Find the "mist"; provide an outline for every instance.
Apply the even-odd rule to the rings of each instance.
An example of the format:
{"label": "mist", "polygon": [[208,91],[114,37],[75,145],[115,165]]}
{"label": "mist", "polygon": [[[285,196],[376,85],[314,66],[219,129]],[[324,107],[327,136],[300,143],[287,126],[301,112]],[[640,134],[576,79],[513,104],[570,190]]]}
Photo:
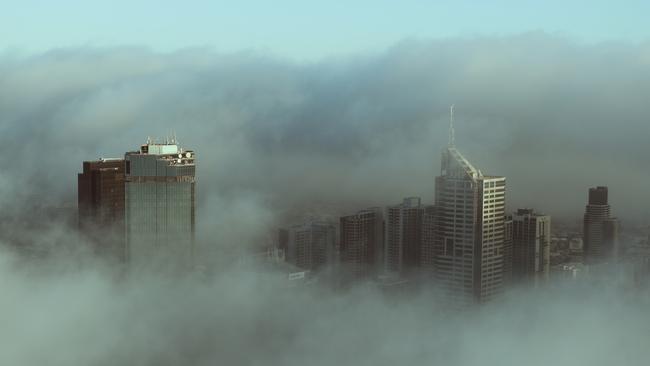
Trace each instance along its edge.
{"label": "mist", "polygon": [[[402,299],[387,298],[381,291],[364,285],[343,293],[329,291],[322,286],[290,287],[280,273],[239,263],[230,255],[267,244],[274,229],[314,214],[333,218],[362,208],[396,203],[406,196],[419,196],[433,204],[434,178],[439,172],[440,150],[447,145],[448,105],[455,104],[457,147],[485,174],[506,175],[508,208],[533,207],[560,220],[580,221],[589,186],[608,185],[613,211],[627,225],[647,224],[649,143],[650,43],[584,43],[543,33],[526,33],[517,36],[405,40],[380,53],[326,59],[311,63],[297,63],[256,51],[222,54],[201,47],[160,54],[141,47],[55,49],[32,57],[0,51],[0,209],[0,344],[0,364],[19,365],[214,365],[382,364],[503,365],[645,364],[650,355],[645,344],[650,333],[648,288],[633,290],[615,278],[536,289],[515,289],[502,300],[464,312],[450,312],[441,307],[434,288]],[[197,237],[204,260],[219,264],[214,273],[180,276],[144,271],[123,276],[112,264],[93,258],[83,238],[75,234],[76,180],[84,160],[120,156],[139,147],[150,136],[161,138],[171,134],[197,154]]]}

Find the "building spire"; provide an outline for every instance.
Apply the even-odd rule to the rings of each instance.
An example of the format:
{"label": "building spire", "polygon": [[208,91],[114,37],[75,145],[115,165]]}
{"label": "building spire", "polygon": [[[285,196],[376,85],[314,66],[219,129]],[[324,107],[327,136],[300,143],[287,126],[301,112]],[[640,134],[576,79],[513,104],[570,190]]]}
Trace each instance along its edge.
{"label": "building spire", "polygon": [[450,118],[449,135],[449,139],[448,146],[450,147],[454,147],[455,143],[454,119],[454,105],[453,103],[450,107]]}

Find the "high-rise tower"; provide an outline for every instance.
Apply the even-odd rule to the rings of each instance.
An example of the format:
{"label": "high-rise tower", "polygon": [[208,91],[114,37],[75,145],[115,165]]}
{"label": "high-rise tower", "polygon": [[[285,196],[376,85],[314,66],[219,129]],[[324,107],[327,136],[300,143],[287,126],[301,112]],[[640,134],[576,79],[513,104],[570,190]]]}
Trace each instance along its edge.
{"label": "high-rise tower", "polygon": [[351,280],[371,277],[377,274],[383,261],[384,238],[383,231],[383,214],[381,208],[371,208],[357,212],[356,214],[345,216],[340,218],[340,258],[342,269],[346,277]]}
{"label": "high-rise tower", "polygon": [[290,227],[287,234],[287,247],[286,260],[297,267],[308,270],[318,270],[322,268],[326,265],[331,265],[335,242],[335,237],[336,231],[334,225],[326,222],[314,221]]}
{"label": "high-rise tower", "polygon": [[125,254],[124,225],[125,193],[125,163],[123,159],[102,159],[94,161],[84,161],[83,166],[83,172],[78,174],[78,213],[80,230],[92,240],[96,250],[101,255],[107,255],[123,261]]}
{"label": "high-rise tower", "polygon": [[126,187],[126,245],[127,261],[136,264],[146,264],[154,260],[163,260],[167,263],[182,266],[191,266],[194,255],[195,217],[195,155],[194,151],[181,149],[173,139],[169,142],[157,143],[149,141],[136,152],[125,153]]}
{"label": "high-rise tower", "polygon": [[513,222],[512,243],[513,251],[512,276],[515,281],[533,281],[537,284],[546,281],[549,275],[550,255],[550,240],[551,220],[550,216],[537,213],[530,209],[519,209],[512,217]]}
{"label": "high-rise tower", "polygon": [[404,199],[402,203],[398,205],[390,206],[386,209],[385,246],[385,268],[387,273],[398,274],[404,274],[415,271],[421,264],[422,224],[424,210],[419,197],[410,197]]}
{"label": "high-rise tower", "polygon": [[436,179],[435,193],[434,248],[435,276],[437,281],[456,304],[461,305],[487,301],[501,292],[503,284],[503,265],[505,230],[505,200],[506,178],[497,176],[487,176],[473,166],[455,147],[453,127],[453,105],[450,127],[450,138],[449,145],[442,153],[441,174]]}
{"label": "high-rise tower", "polygon": [[603,186],[589,189],[588,204],[586,207],[584,218],[584,248],[585,262],[588,264],[594,264],[608,261],[616,256],[618,248],[618,236],[619,224],[617,219],[611,216],[610,206],[608,203],[608,188]]}

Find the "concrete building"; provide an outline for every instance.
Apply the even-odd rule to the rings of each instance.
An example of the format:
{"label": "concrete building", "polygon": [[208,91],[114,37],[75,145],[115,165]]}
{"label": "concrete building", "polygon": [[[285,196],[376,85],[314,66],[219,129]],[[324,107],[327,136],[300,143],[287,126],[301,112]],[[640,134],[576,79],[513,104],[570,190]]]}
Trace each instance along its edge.
{"label": "concrete building", "polygon": [[125,161],[121,159],[102,159],[83,162],[83,172],[78,175],[78,223],[81,232],[92,241],[98,254],[114,258],[123,261],[125,257],[124,220],[125,216]]}
{"label": "concrete building", "polygon": [[513,280],[517,282],[524,281],[531,281],[537,284],[548,281],[550,262],[551,230],[551,220],[550,216],[537,213],[531,209],[518,209],[516,213],[512,215],[512,274]]}
{"label": "concrete building", "polygon": [[342,274],[346,280],[354,280],[373,277],[377,275],[381,269],[383,261],[384,243],[384,225],[382,209],[377,207],[360,211],[356,214],[345,216],[340,218],[340,261]]}
{"label": "concrete building", "polygon": [[590,264],[604,263],[613,259],[617,256],[618,246],[619,224],[617,219],[611,216],[611,210],[608,201],[608,188],[603,186],[589,189],[589,194],[588,203],[585,210],[583,232],[583,239],[585,263]]}
{"label": "concrete building", "polygon": [[420,267],[422,251],[422,225],[424,210],[419,197],[410,197],[404,199],[402,203],[397,205],[387,207],[386,211],[385,234],[385,273],[404,275],[408,273],[413,273]]}
{"label": "concrete building", "polygon": [[505,230],[503,252],[503,280],[504,288],[512,284],[513,270],[513,220],[512,215],[507,215],[505,219],[504,226]]}
{"label": "concrete building", "polygon": [[433,281],[432,277],[435,275],[435,231],[436,227],[435,223],[436,217],[436,207],[432,205],[425,206],[422,221],[422,234],[421,238],[422,242],[421,251],[421,263],[420,267],[423,278],[426,281]]}
{"label": "concrete building", "polygon": [[436,282],[455,304],[460,306],[488,301],[501,293],[503,285],[505,226],[505,208],[506,178],[497,176],[487,176],[473,166],[454,146],[453,119],[453,106],[452,114],[449,146],[442,152],[441,175],[436,178],[435,189],[435,204],[436,208],[434,257]]}
{"label": "concrete building", "polygon": [[126,224],[126,257],[128,262],[139,265],[158,263],[170,264],[185,267],[192,266],[194,257],[195,221],[195,153],[190,150],[183,150],[173,139],[164,143],[156,143],[149,140],[138,151],[125,153],[126,186],[125,194]]}
{"label": "concrete building", "polygon": [[300,225],[291,226],[287,233],[286,261],[298,267],[306,270],[317,271],[322,269],[327,265],[331,265],[334,251],[336,231],[334,225],[326,222],[314,221],[310,221]]}

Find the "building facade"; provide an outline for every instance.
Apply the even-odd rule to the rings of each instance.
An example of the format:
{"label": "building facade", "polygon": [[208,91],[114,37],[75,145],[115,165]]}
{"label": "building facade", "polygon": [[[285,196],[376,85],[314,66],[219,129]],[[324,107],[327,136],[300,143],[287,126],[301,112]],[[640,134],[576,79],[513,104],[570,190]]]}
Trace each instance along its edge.
{"label": "building facade", "polygon": [[422,230],[421,239],[422,243],[421,247],[420,268],[421,273],[425,281],[433,281],[432,277],[435,275],[435,256],[436,252],[435,247],[436,213],[436,209],[435,205],[426,205],[424,209],[422,221]]}
{"label": "building facade", "polygon": [[608,201],[608,188],[603,186],[592,188],[589,189],[588,203],[585,210],[583,232],[584,251],[585,261],[588,264],[595,264],[607,262],[615,258],[618,250],[618,238],[619,224],[617,219],[611,216],[611,210]]}
{"label": "building facade", "polygon": [[125,153],[126,182],[125,187],[125,206],[126,260],[134,264],[147,264],[156,261],[183,266],[191,266],[194,258],[195,220],[195,183],[196,157],[194,151],[182,149],[173,141],[164,143],[156,143],[149,141],[141,147],[139,151]]}
{"label": "building facade", "polygon": [[435,207],[436,212],[434,236],[434,261],[436,281],[454,304],[462,305],[487,301],[501,293],[503,285],[505,230],[505,205],[506,177],[486,176],[470,164],[453,145],[452,139],[450,145],[442,154],[441,173],[436,179],[435,192]]}
{"label": "building facade", "polygon": [[340,267],[344,277],[349,280],[365,279],[370,278],[378,274],[382,266],[383,261],[384,241],[384,230],[383,213],[381,208],[372,208],[360,211],[355,214],[346,216],[340,218]]}
{"label": "building facade", "polygon": [[125,257],[124,221],[125,217],[125,161],[121,159],[101,159],[94,161],[83,161],[83,172],[78,174],[78,220],[80,231],[91,240],[95,250],[100,255],[114,258],[123,261]]}
{"label": "building facade", "polygon": [[408,273],[414,273],[420,267],[422,254],[422,225],[424,213],[424,208],[419,197],[410,197],[404,199],[402,203],[397,205],[387,207],[385,220],[385,273],[392,274],[404,275]]}
{"label": "building facade", "polygon": [[306,270],[315,271],[322,270],[326,265],[331,265],[334,251],[336,231],[334,225],[326,222],[315,221],[311,221],[303,224],[292,226],[288,231],[286,259],[289,263]]}
{"label": "building facade", "polygon": [[512,262],[512,274],[513,280],[517,282],[524,281],[532,281],[538,284],[542,283],[548,280],[550,265],[551,220],[550,216],[537,213],[531,209],[518,209],[516,213],[512,215],[512,247],[513,251]]}

